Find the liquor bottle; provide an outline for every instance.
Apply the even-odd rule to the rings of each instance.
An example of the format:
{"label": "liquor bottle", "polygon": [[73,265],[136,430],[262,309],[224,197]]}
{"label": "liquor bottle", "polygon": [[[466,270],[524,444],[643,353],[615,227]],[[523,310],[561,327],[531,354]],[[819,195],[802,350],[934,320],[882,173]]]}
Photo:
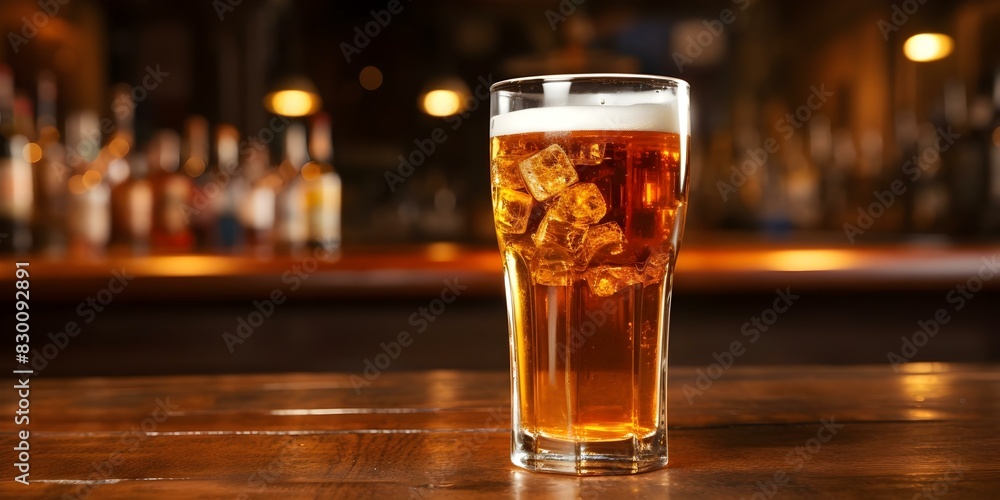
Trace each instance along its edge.
{"label": "liquor bottle", "polygon": [[[929,158],[923,153],[919,159],[920,176],[913,184],[913,192],[914,208],[911,221],[912,232],[923,235],[941,234],[947,230],[949,207],[949,192],[945,176],[947,165],[955,163],[952,155],[935,155]],[[939,129],[947,130],[947,125],[942,115],[936,114],[931,121],[921,125],[918,134],[917,151],[921,152],[934,151],[939,140]]]}
{"label": "liquor bottle", "polygon": [[112,159],[110,164],[125,169],[125,179],[112,188],[112,233],[114,243],[138,253],[144,253],[148,250],[152,231],[153,211],[153,190],[147,174],[147,165],[143,159],[132,153],[134,146],[134,136],[133,121],[135,104],[128,86],[117,86],[112,100],[116,126],[114,134],[106,147],[107,153]]}
{"label": "liquor bottle", "polygon": [[134,134],[134,115],[135,103],[131,95],[131,87],[125,83],[115,86],[112,92],[112,101],[111,108],[114,126],[113,130],[107,132],[108,136],[108,142],[101,150],[101,155],[106,159],[107,167],[107,180],[109,185],[114,188],[128,179],[131,173],[131,169],[128,159],[129,153],[135,141]]}
{"label": "liquor bottle", "polygon": [[239,201],[246,197],[249,190],[248,180],[239,174],[239,132],[234,126],[223,124],[216,127],[216,155],[216,165],[212,168],[216,195],[212,200],[213,213],[216,217],[213,244],[221,250],[233,250],[243,245],[243,230],[238,212]]}
{"label": "liquor bottle", "polygon": [[322,113],[313,118],[311,134],[309,138],[309,150],[312,160],[302,167],[302,176],[306,183],[306,201],[309,230],[309,241],[311,245],[322,246],[329,250],[339,248],[341,243],[342,181],[332,164],[333,152],[329,114]]}
{"label": "liquor bottle", "polygon": [[965,175],[965,168],[957,166],[962,155],[961,148],[955,147],[955,140],[949,137],[948,133],[956,133],[962,136],[968,135],[967,105],[963,83],[952,80],[945,83],[943,90],[943,99],[929,101],[929,120],[918,127],[919,176],[913,183],[913,197],[915,205],[912,221],[914,232],[926,235],[940,235],[950,231],[949,216],[952,211],[952,203],[948,175],[957,168]]}
{"label": "liquor bottle", "polygon": [[14,117],[14,87],[12,71],[6,66],[0,66],[0,253],[21,253],[29,251],[31,246],[31,225],[33,198],[32,175],[30,163],[24,159],[24,150],[29,144],[28,139],[16,129]]}
{"label": "liquor bottle", "polygon": [[212,211],[214,199],[218,194],[217,190],[211,189],[208,185],[212,182],[209,167],[210,132],[208,122],[204,117],[196,115],[188,118],[185,123],[184,130],[184,159],[182,163],[182,169],[192,181],[192,204],[185,208],[185,214],[189,218],[191,230],[195,239],[195,246],[200,249],[206,249],[211,247],[214,228],[215,217]]}
{"label": "liquor bottle", "polygon": [[246,179],[250,190],[240,203],[240,220],[245,232],[244,237],[249,253],[260,256],[270,256],[275,246],[276,196],[283,182],[279,174],[271,166],[267,147],[256,138],[252,138],[244,152],[242,177]]}
{"label": "liquor bottle", "polygon": [[816,113],[808,123],[809,155],[810,161],[820,170],[821,176],[819,180],[820,198],[823,208],[823,220],[822,224],[824,229],[840,229],[848,218],[847,209],[847,189],[845,172],[837,168],[834,162],[833,146],[833,133],[830,119],[826,114]]}
{"label": "liquor bottle", "polygon": [[171,130],[163,130],[156,133],[147,154],[148,164],[154,199],[152,244],[154,248],[175,251],[189,251],[192,247],[194,239],[189,224],[192,205],[192,182],[189,176],[179,171],[180,159],[180,139],[177,133]]}
{"label": "liquor bottle", "polygon": [[103,254],[110,238],[111,217],[110,204],[110,188],[105,177],[107,158],[99,154],[99,146],[101,137],[99,116],[92,112],[80,112],[67,117],[67,142],[69,150],[67,156],[71,167],[75,173],[68,181],[68,188],[70,193],[68,221],[70,232],[70,247],[73,252],[87,256]]}
{"label": "liquor bottle", "polygon": [[[897,111],[894,122],[895,147],[894,156],[898,164],[905,165],[906,161],[914,161],[911,159],[920,157],[919,143],[920,127],[915,112],[910,108]],[[907,184],[907,189],[904,196],[900,196],[898,204],[902,213],[902,222],[900,226],[900,233],[912,233],[914,229],[913,223],[917,209],[917,205],[914,194],[915,188]],[[913,183],[917,181],[906,175],[903,182]],[[920,178],[924,176],[920,168]],[[921,162],[914,166],[922,167]]]}
{"label": "liquor bottle", "polygon": [[68,202],[67,182],[72,172],[66,163],[66,151],[61,142],[61,136],[57,126],[56,111],[57,88],[54,74],[44,71],[38,75],[37,102],[38,151],[40,155],[33,169],[34,177],[34,195],[35,205],[33,227],[33,241],[38,252],[56,254],[63,252],[67,246],[66,221]]}
{"label": "liquor bottle", "polygon": [[277,196],[276,225],[278,247],[283,251],[295,252],[303,248],[308,242],[308,227],[305,182],[301,175],[301,169],[307,160],[307,138],[306,129],[303,124],[297,122],[291,124],[286,128],[284,157],[278,169],[283,184]]}
{"label": "liquor bottle", "polygon": [[986,186],[986,203],[984,203],[981,227],[981,232],[992,237],[1000,236],[1000,65],[994,72],[992,91],[993,116],[989,128],[989,138],[985,141],[987,150],[986,154],[988,165],[986,170],[987,174]]}

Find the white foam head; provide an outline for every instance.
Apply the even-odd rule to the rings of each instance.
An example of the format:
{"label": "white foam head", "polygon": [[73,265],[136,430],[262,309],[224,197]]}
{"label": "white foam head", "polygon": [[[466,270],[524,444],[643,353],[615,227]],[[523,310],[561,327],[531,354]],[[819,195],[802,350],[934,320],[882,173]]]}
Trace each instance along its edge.
{"label": "white foam head", "polygon": [[524,109],[496,116],[491,119],[490,130],[490,137],[505,135],[538,132],[557,132],[582,130],[607,131],[644,131],[674,133],[681,134],[682,128],[676,106],[669,104],[634,104],[621,106],[562,106]]}
{"label": "white foam head", "polygon": [[[541,77],[541,92],[528,99],[541,107],[511,110],[516,93],[497,89],[493,99],[494,107],[490,127],[490,136],[538,132],[561,132],[578,130],[611,131],[647,131],[684,134],[689,134],[687,85],[681,85],[677,92],[666,89],[651,89],[628,92],[613,92],[571,93],[572,82],[568,80],[575,75],[561,76]],[[598,76],[631,78],[629,75],[596,75]]]}

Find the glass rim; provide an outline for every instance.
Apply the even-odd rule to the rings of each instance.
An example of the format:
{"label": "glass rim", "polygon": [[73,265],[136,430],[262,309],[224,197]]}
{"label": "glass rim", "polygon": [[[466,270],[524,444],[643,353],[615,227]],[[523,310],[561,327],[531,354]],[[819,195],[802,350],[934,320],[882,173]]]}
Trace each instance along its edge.
{"label": "glass rim", "polygon": [[624,73],[572,73],[570,74],[561,74],[539,75],[511,78],[494,83],[489,87],[489,91],[493,92],[506,86],[537,82],[541,83],[552,82],[567,82],[606,79],[617,80],[617,83],[630,83],[653,82],[669,83],[677,87],[690,88],[690,84],[683,79],[659,75]]}

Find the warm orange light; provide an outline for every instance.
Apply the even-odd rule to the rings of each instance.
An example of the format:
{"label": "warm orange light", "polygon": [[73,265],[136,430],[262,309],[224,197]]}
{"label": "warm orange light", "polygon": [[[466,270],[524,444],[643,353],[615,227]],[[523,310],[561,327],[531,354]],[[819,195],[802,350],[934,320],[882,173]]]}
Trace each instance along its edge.
{"label": "warm orange light", "polygon": [[765,253],[762,259],[763,266],[776,271],[823,271],[843,269],[850,267],[854,260],[848,252],[833,250],[778,250]]}
{"label": "warm orange light", "polygon": [[922,33],[910,37],[904,44],[903,49],[905,56],[909,59],[916,62],[926,62],[941,59],[947,56],[952,52],[954,45],[952,38],[946,35],[938,33]]}
{"label": "warm orange light", "polygon": [[314,162],[309,162],[304,165],[301,170],[302,177],[307,181],[311,182],[320,178],[321,174],[321,167],[318,163]]}
{"label": "warm orange light", "polygon": [[75,195],[80,195],[87,191],[87,189],[83,182],[82,175],[77,174],[71,177],[68,182],[68,188],[71,193]]}
{"label": "warm orange light", "polygon": [[47,125],[39,129],[40,142],[55,142],[59,141],[60,137],[60,133],[56,127],[51,125]]}
{"label": "warm orange light", "polygon": [[652,182],[646,182],[644,185],[645,188],[643,198],[643,207],[653,207],[660,197],[659,192],[659,184]]}
{"label": "warm orange light", "polygon": [[42,148],[38,144],[34,143],[29,143],[24,146],[22,153],[25,160],[31,163],[36,163],[41,160],[42,156]]}
{"label": "warm orange light", "polygon": [[898,369],[900,373],[909,374],[926,374],[943,373],[949,371],[949,368],[947,364],[935,362],[908,362],[899,366]]}
{"label": "warm orange light", "polygon": [[108,152],[115,158],[124,158],[128,153],[130,149],[128,141],[120,137],[114,137],[108,145]]}
{"label": "warm orange light", "polygon": [[189,158],[184,164],[183,169],[190,177],[194,178],[198,177],[205,171],[206,167],[205,163],[201,159],[195,158]]}
{"label": "warm orange light", "polygon": [[418,99],[418,107],[426,114],[437,117],[445,117],[454,115],[463,111],[466,107],[471,96],[471,92],[468,86],[462,79],[455,76],[443,76],[429,81],[424,87]]}
{"label": "warm orange light", "polygon": [[422,107],[425,112],[431,116],[442,117],[450,116],[459,112],[462,106],[460,94],[454,90],[442,89],[437,89],[429,92],[424,95],[422,102]]}
{"label": "warm orange light", "polygon": [[444,242],[437,242],[429,245],[426,250],[428,259],[433,262],[450,262],[455,260],[459,255],[460,251],[460,247],[454,243]]}
{"label": "warm orange light", "polygon": [[280,90],[268,94],[265,98],[265,107],[273,113],[284,116],[293,117],[299,117],[309,115],[317,112],[321,108],[322,102],[318,94],[301,90]]}
{"label": "warm orange light", "polygon": [[144,259],[142,264],[136,264],[137,272],[158,276],[213,276],[243,272],[240,262],[234,262],[232,258],[220,256],[190,255],[192,256],[157,256]]}
{"label": "warm orange light", "polygon": [[83,174],[82,178],[82,182],[85,189],[88,190],[92,188],[100,183],[102,179],[102,174],[95,170],[88,170]]}
{"label": "warm orange light", "polygon": [[359,82],[364,89],[368,90],[376,90],[383,84],[383,75],[379,68],[372,66],[367,66],[362,69],[359,75]]}
{"label": "warm orange light", "polygon": [[284,179],[291,179],[300,173],[300,168],[298,168],[289,161],[285,160],[279,165],[278,169],[280,176]]}

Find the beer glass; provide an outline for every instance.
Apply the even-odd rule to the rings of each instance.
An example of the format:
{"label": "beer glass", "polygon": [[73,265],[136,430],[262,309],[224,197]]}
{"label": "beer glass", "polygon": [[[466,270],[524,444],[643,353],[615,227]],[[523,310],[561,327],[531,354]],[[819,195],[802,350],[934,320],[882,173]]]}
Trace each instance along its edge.
{"label": "beer glass", "polygon": [[655,76],[612,74],[533,76],[503,81],[491,86],[490,152],[491,186],[495,225],[504,267],[511,359],[512,393],[512,462],[529,470],[582,475],[627,474],[660,468],[667,464],[666,387],[668,327],[673,269],[683,229],[687,197],[690,130],[689,84],[677,79]]}

